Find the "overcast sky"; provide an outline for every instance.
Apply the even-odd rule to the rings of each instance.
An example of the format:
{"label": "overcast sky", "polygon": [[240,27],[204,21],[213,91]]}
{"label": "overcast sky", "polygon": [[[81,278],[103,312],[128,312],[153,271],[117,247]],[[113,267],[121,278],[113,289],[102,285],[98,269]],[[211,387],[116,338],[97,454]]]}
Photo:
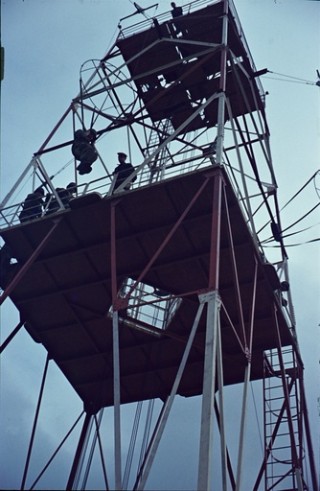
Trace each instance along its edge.
{"label": "overcast sky", "polygon": [[[115,38],[119,19],[134,11],[130,0],[1,0],[1,42],[5,49],[5,76],[1,89],[1,171],[0,194],[4,197],[78,92],[80,67],[85,60],[102,58]],[[234,0],[257,69],[267,68],[272,72],[263,78],[263,85],[267,92],[267,116],[271,134],[271,145],[274,167],[278,181],[280,206],[284,205],[320,167],[320,119],[319,115],[320,87],[315,86],[316,69],[320,69],[320,2],[309,0]],[[26,332],[21,332],[3,354],[1,365],[0,487],[14,489],[20,486],[27,446],[46,353],[27,336]],[[291,231],[313,226],[306,231],[287,239],[291,285],[296,314],[298,338],[305,367],[305,380],[310,420],[314,438],[316,463],[320,464],[319,447],[319,417],[317,400],[320,396],[319,379],[320,335],[320,285],[319,276],[320,266],[319,243],[307,242],[320,236],[319,215],[318,211]],[[31,468],[32,477],[36,475],[41,462],[45,462],[82,409],[81,403],[55,367],[50,365],[49,385],[46,390],[45,411],[46,419],[41,420],[35,451],[37,466]],[[160,469],[160,463],[156,463],[148,488],[172,489],[172,482],[176,483],[176,489],[194,489],[196,472],[193,446],[198,437],[198,428],[190,424],[200,408],[196,399],[182,410],[176,409],[170,431],[183,432],[188,428],[186,444],[170,453],[173,444],[168,438],[163,445],[163,455],[167,456],[165,474]],[[319,199],[312,182],[304,192],[282,212],[282,224],[288,226],[314,206]],[[76,440],[76,435],[53,469],[48,472],[40,487],[59,488],[64,486],[70,469],[67,459]],[[11,305],[4,305],[1,312],[1,342],[9,335],[19,318]],[[185,453],[185,467],[179,467],[171,456],[177,453]],[[170,10],[170,2],[161,0],[157,13]],[[144,7],[156,2],[140,0],[139,4]],[[188,2],[176,2],[184,6]]]}

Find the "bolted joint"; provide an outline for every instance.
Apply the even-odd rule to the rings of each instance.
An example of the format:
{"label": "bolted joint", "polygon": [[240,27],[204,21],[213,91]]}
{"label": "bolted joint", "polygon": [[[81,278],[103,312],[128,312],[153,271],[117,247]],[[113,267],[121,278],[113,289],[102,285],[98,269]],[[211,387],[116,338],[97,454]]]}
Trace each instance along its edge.
{"label": "bolted joint", "polygon": [[218,292],[218,290],[213,290],[215,291],[209,291],[202,293],[198,295],[200,303],[201,304],[207,303],[215,301],[218,309],[219,311],[221,307],[221,298]]}

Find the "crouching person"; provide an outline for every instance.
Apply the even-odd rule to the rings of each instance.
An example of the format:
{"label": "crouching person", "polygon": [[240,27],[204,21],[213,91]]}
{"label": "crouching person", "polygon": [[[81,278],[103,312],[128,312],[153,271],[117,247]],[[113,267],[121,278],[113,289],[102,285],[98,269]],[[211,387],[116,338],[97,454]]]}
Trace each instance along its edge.
{"label": "crouching person", "polygon": [[95,148],[94,143],[96,139],[96,131],[92,129],[87,131],[85,130],[77,130],[74,135],[74,141],[72,147],[72,153],[76,160],[80,161],[79,166],[78,164],[77,169],[80,175],[87,174],[92,171],[92,164],[98,159],[98,154]]}

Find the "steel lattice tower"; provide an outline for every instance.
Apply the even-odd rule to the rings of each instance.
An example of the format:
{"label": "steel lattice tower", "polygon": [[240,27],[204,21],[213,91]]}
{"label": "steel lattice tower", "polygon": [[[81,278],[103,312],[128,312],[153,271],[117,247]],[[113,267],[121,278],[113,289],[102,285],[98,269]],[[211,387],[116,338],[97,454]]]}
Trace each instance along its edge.
{"label": "steel lattice tower", "polygon": [[[144,489],[163,432],[176,396],[201,396],[201,410],[198,473],[198,489],[214,489],[213,460],[220,456],[219,489],[241,490],[247,464],[243,450],[249,429],[247,409],[249,381],[261,381],[264,407],[264,456],[253,480],[252,490],[313,490],[317,484],[303,382],[303,365],[298,346],[289,283],[286,248],[282,240],[276,181],[271,158],[263,89],[232,1],[211,1],[197,0],[184,8],[184,15],[174,19],[168,12],[120,31],[118,39],[101,61],[90,61],[83,66],[79,93],[36,154],[16,186],[31,172],[58,199],[59,212],[20,224],[17,218],[21,204],[11,204],[11,192],[2,204],[1,237],[17,261],[2,278],[1,304],[9,296],[19,312],[21,321],[3,346],[2,350],[22,326],[45,348],[84,403],[85,417],[66,489],[73,489],[90,429],[104,407],[114,407],[114,487],[122,490],[121,405],[156,399],[164,402],[136,475],[134,489]],[[99,159],[93,166],[99,175],[82,185],[74,165],[77,195],[66,208],[58,196],[51,178],[49,155],[68,155],[75,129],[95,126]],[[124,138],[136,163],[135,173],[113,192],[114,179],[106,163],[105,149],[114,138]],[[238,384],[242,387],[242,398],[236,417],[241,422],[236,460],[229,454],[224,388]],[[271,264],[262,248],[265,224],[279,246],[279,255]],[[129,191],[124,188],[137,176]],[[71,138],[63,136],[67,126]]]}

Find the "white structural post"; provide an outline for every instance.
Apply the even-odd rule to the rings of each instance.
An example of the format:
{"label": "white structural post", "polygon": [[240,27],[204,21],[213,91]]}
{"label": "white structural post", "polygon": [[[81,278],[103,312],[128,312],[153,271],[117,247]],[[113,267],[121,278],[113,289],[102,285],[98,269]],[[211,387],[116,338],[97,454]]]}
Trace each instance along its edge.
{"label": "white structural post", "polygon": [[228,13],[229,5],[228,0],[224,0],[223,10],[224,9],[222,20],[222,39],[221,41],[222,45],[221,58],[220,71],[221,73],[219,87],[220,92],[219,96],[218,105],[217,136],[217,164],[222,165],[224,135],[225,115],[225,105],[226,99],[225,95],[227,79],[227,53],[228,31]]}
{"label": "white structural post", "polygon": [[220,431],[221,460],[222,484],[222,491],[227,491],[227,464],[226,441],[225,431],[224,410],[224,405],[223,390],[224,386],[223,371],[222,341],[221,336],[221,329],[220,316],[218,316],[217,341],[217,369],[218,389],[219,409]]}
{"label": "white structural post", "polygon": [[153,462],[167,421],[185,368],[192,346],[204,306],[204,302],[200,302],[198,310],[187,342],[185,348],[171,391],[164,405],[160,415],[150,443],[146,457],[142,467],[141,472],[134,487],[135,490],[143,490]]}
{"label": "white structural post", "polygon": [[114,387],[114,446],[115,468],[115,487],[118,491],[122,489],[121,478],[121,432],[120,409],[120,367],[119,344],[119,334],[118,311],[114,311],[113,314],[113,369],[114,373],[113,377]]}
{"label": "white structural post", "polygon": [[199,463],[198,470],[198,490],[210,490],[212,477],[212,456],[213,434],[214,395],[215,391],[216,367],[217,338],[218,320],[221,302],[217,291],[213,291],[199,296],[200,302],[207,303],[207,318],[204,367],[202,405],[201,419],[200,438]]}
{"label": "white structural post", "polygon": [[248,362],[245,372],[244,389],[243,393],[242,406],[242,411],[240,428],[239,447],[238,459],[237,472],[236,487],[236,491],[240,491],[241,487],[242,470],[244,442],[245,430],[246,420],[247,406],[248,392],[248,388],[250,380],[251,368],[251,362]]}

